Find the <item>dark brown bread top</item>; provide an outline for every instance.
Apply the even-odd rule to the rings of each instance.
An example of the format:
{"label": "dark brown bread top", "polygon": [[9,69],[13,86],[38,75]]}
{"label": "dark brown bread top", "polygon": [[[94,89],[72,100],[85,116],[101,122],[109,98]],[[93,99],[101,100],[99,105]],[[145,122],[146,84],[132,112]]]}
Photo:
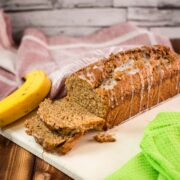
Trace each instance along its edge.
{"label": "dark brown bread top", "polygon": [[162,80],[177,74],[177,90],[179,87],[179,79],[180,67],[180,59],[178,55],[169,48],[164,46],[158,45],[154,46],[146,46],[122,52],[115,54],[111,54],[108,59],[103,59],[96,63],[90,65],[80,70],[76,73],[71,76],[67,79],[67,84],[70,84],[71,79],[74,81],[79,78],[87,82],[97,94],[99,94],[104,101],[108,106],[112,108],[118,105],[120,101],[128,96],[132,96],[136,93],[140,93],[142,97],[145,89],[151,90],[152,86],[155,86],[161,84]]}
{"label": "dark brown bread top", "polygon": [[84,132],[88,130],[95,129],[102,129],[104,125],[105,121],[105,120],[91,113],[84,108],[79,105],[66,97],[60,100],[52,101],[49,99],[45,99],[45,101],[40,104],[38,111],[38,113],[42,121],[50,128],[55,130],[59,130],[62,133],[66,134],[70,132],[71,134],[74,132]]}
{"label": "dark brown bread top", "polygon": [[[136,48],[131,50],[123,51],[120,52],[116,54],[111,54],[108,59],[105,59],[101,60],[82,69],[77,72],[77,75],[83,79],[87,80],[94,88],[102,87],[103,82],[105,86],[104,79],[105,80],[112,78],[116,80],[120,80],[122,79],[122,75],[126,75],[126,77],[130,77],[127,75],[133,75],[137,74],[141,71],[147,71],[147,67],[146,66],[151,69],[159,69],[159,65],[163,70],[167,70],[169,68],[173,68],[176,70],[178,69],[177,64],[179,65],[180,62],[177,62],[177,59],[179,59],[178,55],[174,52],[168,47],[163,46],[159,45],[154,45],[156,46],[144,46],[141,48]],[[173,67],[168,67],[171,66],[174,65]],[[106,89],[105,87],[103,88]]]}

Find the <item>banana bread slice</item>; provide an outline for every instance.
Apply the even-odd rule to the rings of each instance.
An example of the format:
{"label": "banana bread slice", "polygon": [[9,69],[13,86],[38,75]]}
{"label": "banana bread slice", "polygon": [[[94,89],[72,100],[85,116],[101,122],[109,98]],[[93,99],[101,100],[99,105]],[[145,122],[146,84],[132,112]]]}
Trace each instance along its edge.
{"label": "banana bread slice", "polygon": [[41,120],[39,116],[35,113],[33,113],[26,119],[25,124],[27,134],[31,135],[35,138],[36,142],[43,146],[44,149],[48,151],[54,151],[63,154],[65,154],[71,150],[75,143],[83,134],[81,133],[76,133],[69,135],[69,136],[58,133],[55,131],[50,130]]}
{"label": "banana bread slice", "polygon": [[71,100],[67,97],[64,98],[59,100],[57,100],[53,101],[49,99],[45,99],[40,105],[38,110],[38,114],[43,122],[47,125],[50,129],[55,130],[60,133],[65,135],[69,135],[73,133],[85,132],[93,129],[100,130],[104,127],[105,120],[91,113],[87,110]]}
{"label": "banana bread slice", "polygon": [[41,103],[37,112],[32,114],[26,119],[25,126],[27,129],[27,133],[35,138],[36,142],[43,146],[44,149],[48,151],[54,151],[63,154],[65,154],[70,151],[75,144],[84,133],[90,130],[100,130],[104,127],[105,120],[89,112],[85,109],[76,103],[72,101],[67,97],[60,100],[53,101],[49,99],[46,99]]}
{"label": "banana bread slice", "polygon": [[122,52],[122,51],[116,54],[111,54],[108,59],[103,59],[82,69],[68,77],[66,81],[66,84],[68,95],[71,99],[92,113],[106,120],[105,124],[105,128],[110,128],[133,116],[138,113],[150,108],[155,105],[179,93],[180,89],[180,56],[179,56],[169,48],[161,45],[156,45],[154,46],[146,46]]}

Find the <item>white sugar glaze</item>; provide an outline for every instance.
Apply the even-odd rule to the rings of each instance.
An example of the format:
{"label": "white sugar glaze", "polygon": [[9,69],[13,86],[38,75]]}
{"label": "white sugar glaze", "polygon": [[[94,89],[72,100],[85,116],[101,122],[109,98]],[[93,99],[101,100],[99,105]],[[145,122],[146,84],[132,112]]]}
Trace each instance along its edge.
{"label": "white sugar glaze", "polygon": [[132,76],[130,74],[130,81],[132,94],[130,104],[130,108],[129,119],[131,117],[132,113],[132,105],[134,97],[134,85]]}
{"label": "white sugar glaze", "polygon": [[94,82],[95,78],[94,73],[92,71],[91,73],[89,69],[86,74],[89,79],[91,82],[91,83]]}
{"label": "white sugar glaze", "polygon": [[180,71],[179,73],[180,69],[180,65],[178,64],[180,64],[178,60],[177,61],[177,67],[178,73],[177,78],[176,89],[178,92],[179,94],[179,88],[180,90],[179,83],[180,85],[179,80],[179,75]]}
{"label": "white sugar glaze", "polygon": [[[121,100],[124,101],[124,95],[123,92],[124,94],[123,86],[121,86]],[[121,77],[124,79],[124,76]]]}
{"label": "white sugar glaze", "polygon": [[144,82],[144,78],[142,73],[140,72],[139,71],[139,75],[141,83],[141,90],[140,95],[141,93],[140,98],[140,103],[139,107],[139,111],[140,113],[142,108],[142,104],[144,93],[144,85],[145,87]]}
{"label": "white sugar glaze", "polygon": [[84,74],[85,73],[81,73],[79,76],[79,78],[84,79],[82,80],[87,80],[87,79]]}
{"label": "white sugar glaze", "polygon": [[152,66],[149,61],[146,61],[145,65],[147,74],[148,87],[148,91],[147,104],[147,110],[149,107],[149,103],[150,93],[153,81],[153,70]]}
{"label": "white sugar glaze", "polygon": [[110,78],[109,79],[105,81],[101,84],[100,88],[107,90],[112,90],[117,83],[118,82],[114,79]]}
{"label": "white sugar glaze", "polygon": [[160,99],[160,94],[161,92],[160,91],[161,87],[164,74],[164,70],[162,69],[160,60],[158,60],[158,67],[160,78],[158,89],[158,94],[157,105],[159,103]]}
{"label": "white sugar glaze", "polygon": [[126,72],[126,74],[130,75],[134,75],[140,72],[140,70],[136,68],[135,68],[131,70]]}
{"label": "white sugar glaze", "polygon": [[90,75],[91,79],[88,79],[83,72],[81,74],[80,72],[79,78],[82,79],[86,81],[91,85],[92,85],[92,77]]}
{"label": "white sugar glaze", "polygon": [[133,66],[134,64],[134,60],[133,59],[129,59],[127,63],[123,64],[120,66],[119,66],[114,69],[114,72],[120,71],[124,71],[129,68]]}
{"label": "white sugar glaze", "polygon": [[[124,72],[127,74],[131,76],[134,75],[137,73],[139,73],[140,70],[136,68],[134,68],[134,61],[133,59],[129,59],[127,63],[123,64],[122,65],[115,68],[113,73],[115,72],[122,71],[120,72],[125,71],[128,69],[132,69],[130,71]],[[121,87],[121,98],[122,102],[124,100],[123,91],[123,87]],[[134,93],[134,89],[132,89],[132,101],[133,99]],[[130,112],[130,117],[131,115],[132,107],[132,103],[131,105]],[[134,84],[133,86],[131,82],[131,87],[134,88]],[[132,78],[132,76],[131,79],[133,82]]]}
{"label": "white sugar glaze", "polygon": [[114,91],[113,90],[109,90],[111,91],[108,91],[109,102],[109,106],[113,108],[114,108],[114,107],[119,105],[118,100]]}
{"label": "white sugar glaze", "polygon": [[103,66],[101,65],[97,65],[99,66],[95,65],[94,64],[93,69],[97,69],[101,71],[102,73],[103,71]]}
{"label": "white sugar glaze", "polygon": [[106,78],[105,74],[104,65],[102,64],[100,65],[95,65],[94,64],[93,69],[97,69],[101,72],[102,78]]}

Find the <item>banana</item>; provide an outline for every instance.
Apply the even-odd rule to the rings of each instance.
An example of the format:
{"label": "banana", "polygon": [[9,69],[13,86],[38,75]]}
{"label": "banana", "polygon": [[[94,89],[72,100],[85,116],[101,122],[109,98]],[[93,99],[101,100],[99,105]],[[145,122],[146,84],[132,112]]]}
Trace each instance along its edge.
{"label": "banana", "polygon": [[25,76],[25,80],[26,80],[17,90],[7,97],[1,101],[0,102],[0,127],[3,127],[13,122],[27,114],[37,107],[38,107],[39,103],[46,97],[50,90],[51,86],[51,82],[43,71],[39,70],[37,70],[29,73]]}

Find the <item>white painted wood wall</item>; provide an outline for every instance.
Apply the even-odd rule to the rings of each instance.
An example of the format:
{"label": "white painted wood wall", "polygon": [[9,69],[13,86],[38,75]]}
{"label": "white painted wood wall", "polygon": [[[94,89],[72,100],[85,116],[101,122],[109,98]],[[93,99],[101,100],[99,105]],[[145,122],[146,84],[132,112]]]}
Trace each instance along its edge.
{"label": "white painted wood wall", "polygon": [[5,9],[10,15],[12,20],[14,30],[14,34],[19,37],[22,33],[25,28],[28,27],[34,26],[39,28],[49,35],[60,34],[76,35],[77,36],[82,35],[86,35],[96,31],[103,27],[106,27],[118,23],[128,21],[135,22],[138,26],[147,28],[153,31],[170,37],[171,38],[180,38],[180,0],[0,0],[0,7]]}

